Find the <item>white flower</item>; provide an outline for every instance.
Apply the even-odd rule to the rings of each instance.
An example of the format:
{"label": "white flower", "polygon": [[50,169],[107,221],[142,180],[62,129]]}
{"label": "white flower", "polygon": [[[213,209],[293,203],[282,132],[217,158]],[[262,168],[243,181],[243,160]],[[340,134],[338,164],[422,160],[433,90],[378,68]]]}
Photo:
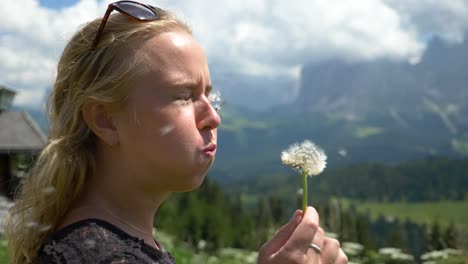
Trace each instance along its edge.
{"label": "white flower", "polygon": [[379,249],[379,254],[388,256],[392,259],[394,260],[407,261],[411,262],[414,261],[414,257],[411,255],[403,253],[401,249],[397,248],[396,248],[386,247],[388,248],[383,248]]}
{"label": "white flower", "polygon": [[424,260],[430,260],[443,259],[447,259],[451,254],[454,255],[461,255],[461,251],[459,250],[458,250],[447,248],[447,249],[436,251],[432,251],[421,255],[421,259]]}
{"label": "white flower", "polygon": [[348,255],[355,256],[359,256],[357,255],[361,254],[364,249],[364,246],[358,243],[352,242],[343,242],[341,248],[342,246],[343,251]]}
{"label": "white flower", "polygon": [[323,171],[326,166],[326,161],[327,157],[324,151],[309,140],[306,140],[300,144],[295,144],[291,145],[288,149],[282,152],[281,159],[283,164],[288,165],[297,170],[304,173],[309,176],[314,176],[319,174]]}
{"label": "white flower", "polygon": [[198,242],[198,246],[197,244],[198,249],[203,250],[206,248],[207,242],[205,240],[201,240],[199,241]]}

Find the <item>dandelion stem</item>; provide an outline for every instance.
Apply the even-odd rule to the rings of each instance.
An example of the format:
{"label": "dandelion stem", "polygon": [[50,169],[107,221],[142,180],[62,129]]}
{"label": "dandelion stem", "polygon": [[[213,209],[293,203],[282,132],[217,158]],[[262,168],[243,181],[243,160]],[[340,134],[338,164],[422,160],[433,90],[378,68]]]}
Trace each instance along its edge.
{"label": "dandelion stem", "polygon": [[302,206],[303,214],[305,214],[305,211],[307,207],[308,198],[307,181],[307,173],[303,170],[302,169],[303,185],[302,203]]}

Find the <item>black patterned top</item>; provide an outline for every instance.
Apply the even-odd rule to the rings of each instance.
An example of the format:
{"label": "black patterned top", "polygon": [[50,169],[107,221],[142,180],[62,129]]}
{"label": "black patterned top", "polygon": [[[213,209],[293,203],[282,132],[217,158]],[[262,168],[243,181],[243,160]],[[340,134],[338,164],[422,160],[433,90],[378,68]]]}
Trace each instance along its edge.
{"label": "black patterned top", "polygon": [[175,264],[174,258],[167,252],[163,249],[159,250],[145,243],[144,240],[134,237],[110,223],[100,219],[92,218],[78,221],[56,231],[50,236],[39,250],[38,255],[39,264],[98,264],[119,264],[123,263],[128,264]]}

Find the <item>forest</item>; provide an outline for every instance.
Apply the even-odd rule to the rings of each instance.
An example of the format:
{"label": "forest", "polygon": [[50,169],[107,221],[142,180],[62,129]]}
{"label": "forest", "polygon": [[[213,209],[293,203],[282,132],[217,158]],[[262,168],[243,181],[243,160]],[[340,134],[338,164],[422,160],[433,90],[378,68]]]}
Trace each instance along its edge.
{"label": "forest", "polygon": [[[362,263],[373,263],[379,259],[379,250],[389,248],[398,249],[398,253],[413,257],[411,261],[403,259],[401,263],[419,262],[421,256],[428,252],[443,252],[448,249],[466,249],[468,240],[468,230],[459,223],[452,221],[447,224],[441,224],[438,219],[431,219],[422,224],[407,218],[402,219],[382,214],[372,218],[369,211],[358,210],[359,204],[343,198],[365,199],[390,202],[451,201],[463,201],[466,205],[468,165],[467,159],[454,159],[431,157],[423,160],[413,161],[394,166],[378,164],[362,164],[329,171],[309,182],[311,203],[321,214],[321,224],[325,230],[347,245],[362,247],[361,252],[352,258]],[[288,218],[296,208],[300,208],[300,197],[293,191],[288,194],[286,190],[294,190],[293,186],[287,186],[285,178],[263,176],[248,182],[248,189],[245,185],[223,186],[208,177],[197,191],[172,195],[159,210],[155,223],[156,229],[175,235],[177,239],[197,252],[202,244],[203,251],[215,254],[224,248],[234,248],[255,251],[282,225],[287,222]],[[294,185],[296,181],[292,180],[288,184]],[[286,177],[296,177],[291,174]]]}

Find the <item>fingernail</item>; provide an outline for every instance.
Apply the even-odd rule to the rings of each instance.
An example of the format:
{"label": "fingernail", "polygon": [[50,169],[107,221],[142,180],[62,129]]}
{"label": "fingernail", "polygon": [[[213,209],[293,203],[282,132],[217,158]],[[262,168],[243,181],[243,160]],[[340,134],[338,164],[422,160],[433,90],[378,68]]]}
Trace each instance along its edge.
{"label": "fingernail", "polygon": [[310,214],[312,218],[313,221],[318,223],[319,219],[319,216],[317,211],[314,207],[310,206],[308,206],[307,210]]}
{"label": "fingernail", "polygon": [[299,224],[301,222],[302,218],[302,212],[300,210],[296,210],[298,211],[295,211],[293,218],[293,220],[295,224]]}

